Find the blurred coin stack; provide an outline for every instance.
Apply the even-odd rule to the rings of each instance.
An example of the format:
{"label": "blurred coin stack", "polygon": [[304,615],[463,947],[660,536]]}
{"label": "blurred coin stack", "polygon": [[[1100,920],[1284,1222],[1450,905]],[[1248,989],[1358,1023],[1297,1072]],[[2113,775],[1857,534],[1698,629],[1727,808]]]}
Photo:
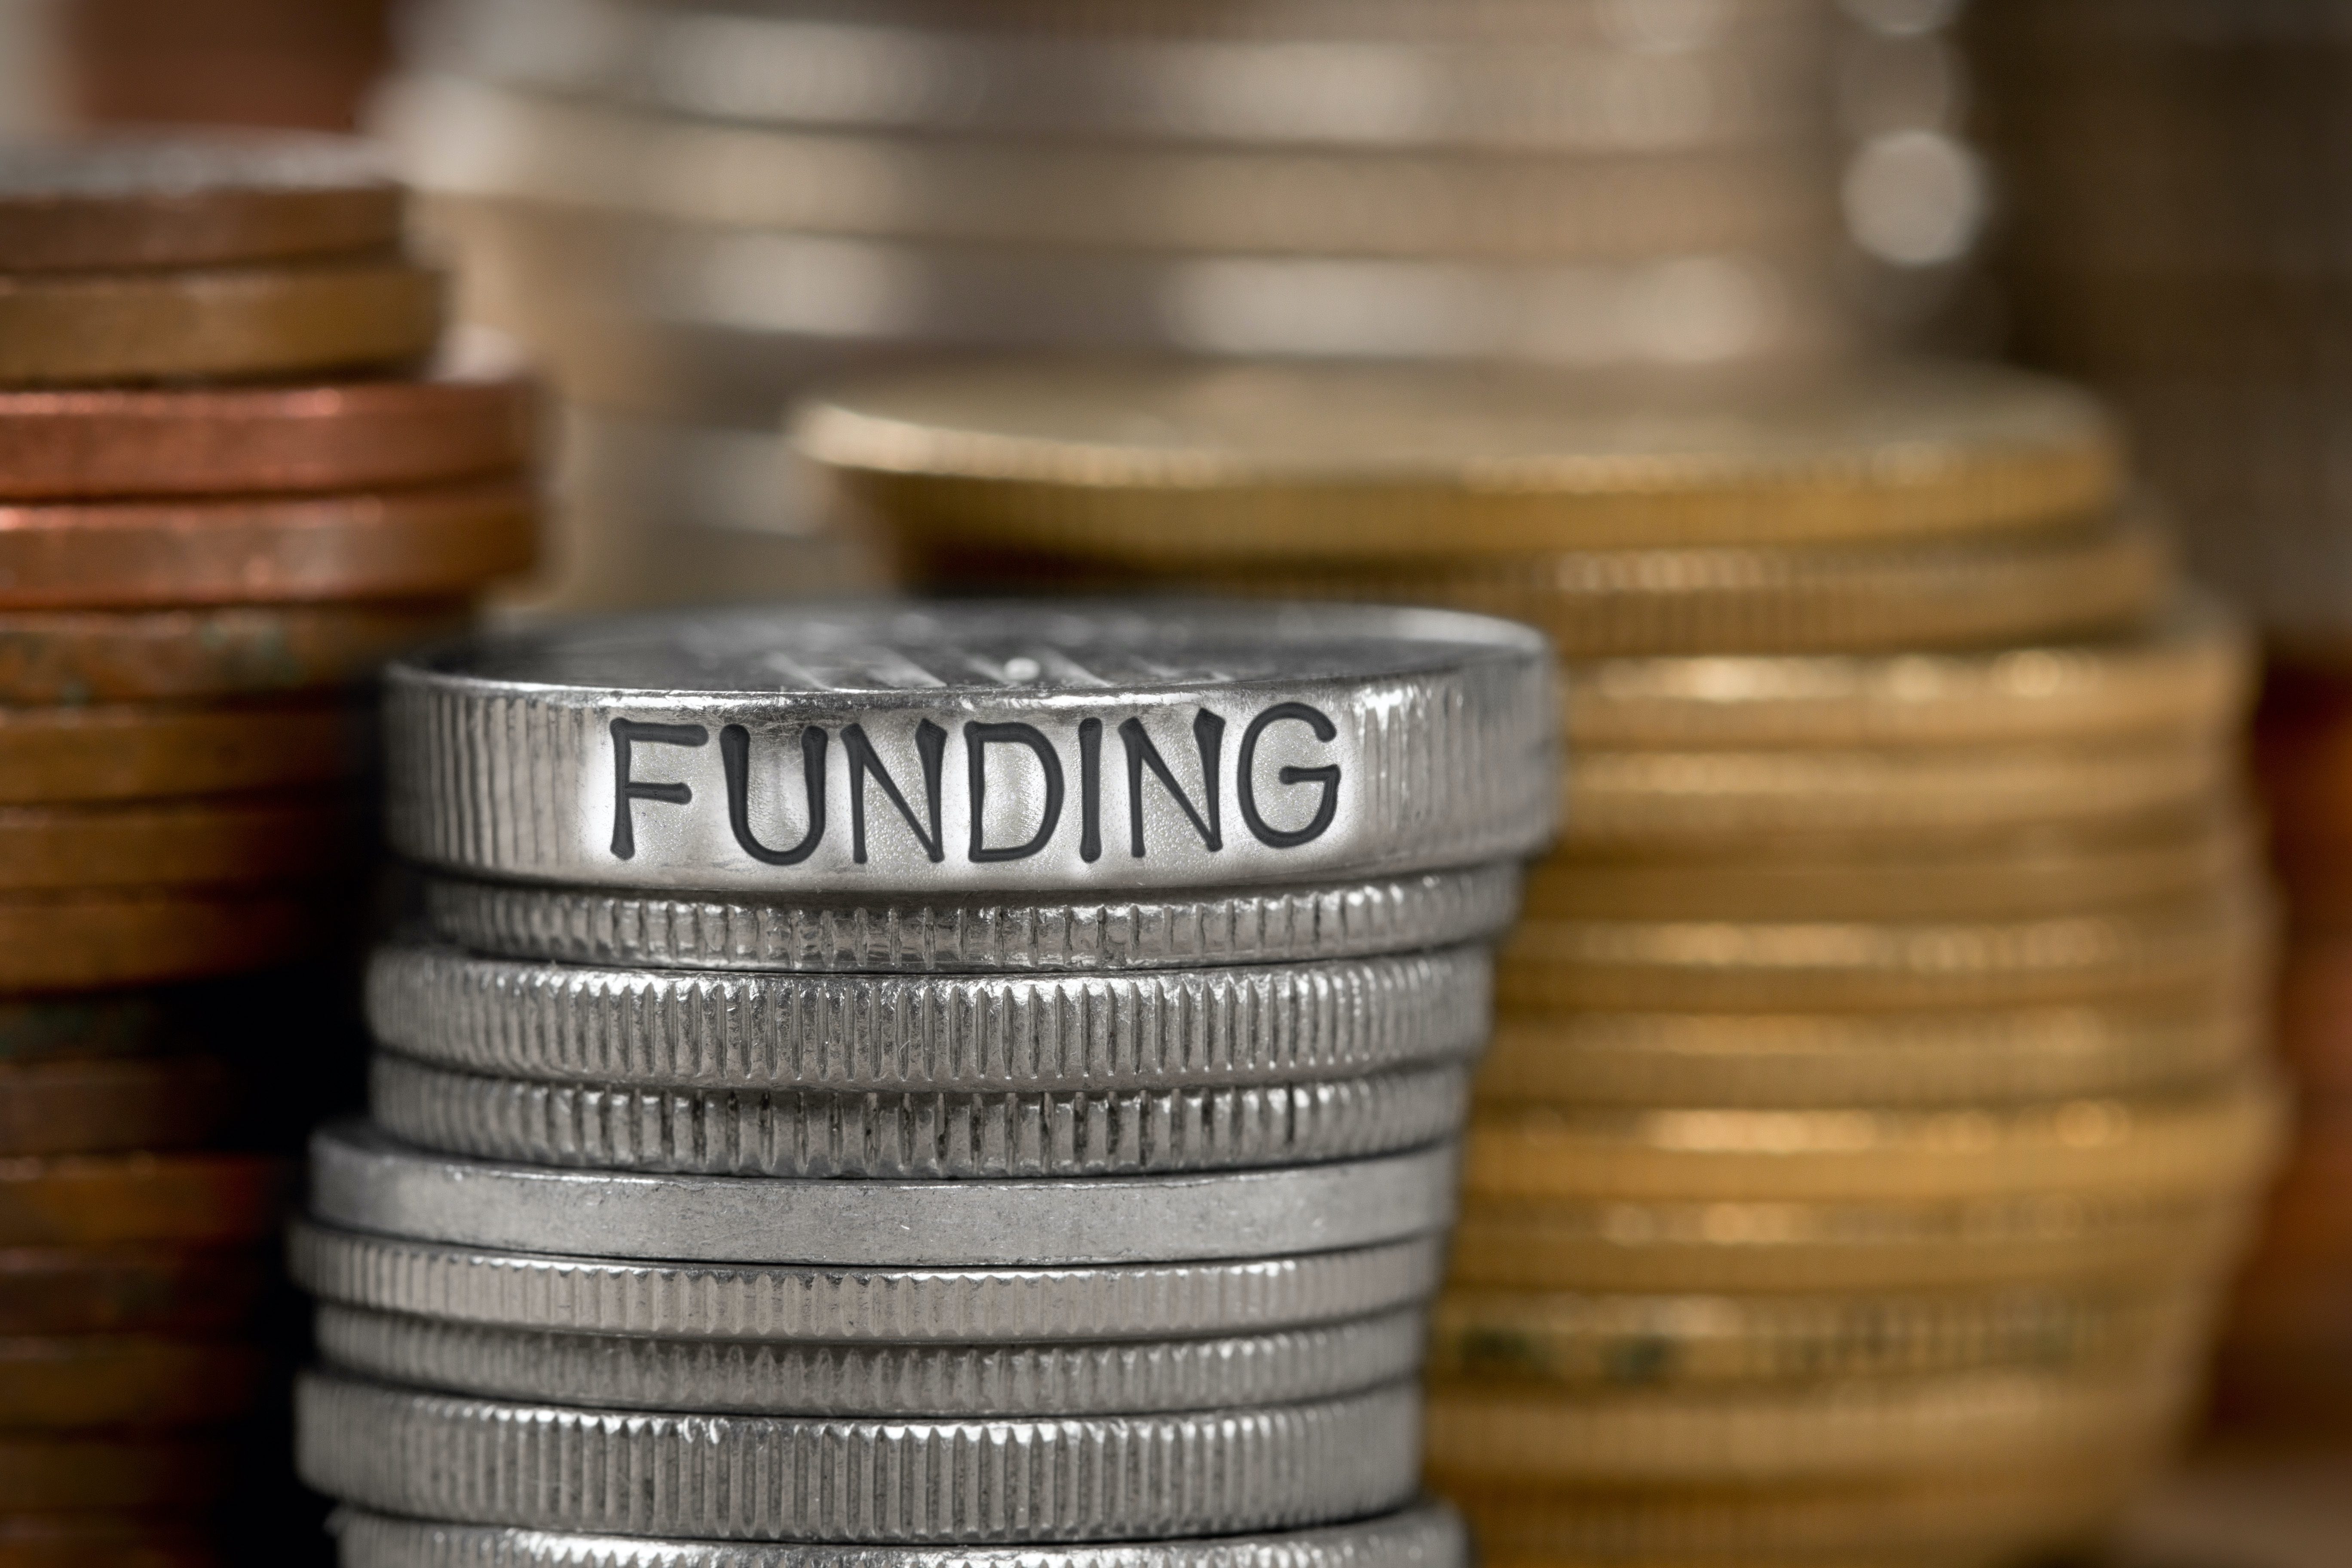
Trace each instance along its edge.
{"label": "blurred coin stack", "polygon": [[803,412],[798,437],[850,503],[896,527],[942,581],[1003,579],[1437,599],[1508,609],[1553,631],[1566,649],[1566,827],[1497,973],[1498,1039],[1480,1079],[1465,1163],[1465,1212],[1433,1338],[1430,1475],[1468,1510],[1489,1563],[1995,1563],[2088,1532],[2160,1462],[2195,1394],[2206,1331],[2275,1137],[2276,1095],[2258,1059],[2267,932],[2234,752],[2250,673],[2242,634],[2180,588],[2121,493],[2121,453],[2099,407],[2059,384],[1994,369],[1900,367],[1759,382],[1260,367],[1180,371],[1041,364],[940,370],[841,389]]}
{"label": "blurred coin stack", "polygon": [[749,1542],[829,1543],[871,1563],[1398,1564],[1460,1563],[1453,1516],[1418,1503],[1422,1345],[1452,1213],[1469,1069],[1490,1029],[1491,948],[1555,813],[1557,703],[1540,639],[1482,616],[1328,607],[1167,614],[1034,605],[704,613],[512,637],[393,667],[387,697],[392,840],[428,871],[421,933],[380,950],[370,974],[373,1119],[319,1133],[294,1267],[317,1296],[323,1365],[299,1394],[302,1472],[354,1508],[341,1531],[348,1568],[482,1561],[556,1564],[654,1551],[681,1565],[803,1561]]}
{"label": "blurred coin stack", "polygon": [[1969,249],[1981,202],[1975,160],[1951,135],[1962,97],[1938,0],[443,0],[422,9],[381,121],[466,263],[467,313],[530,342],[573,404],[574,602],[808,591],[847,570],[770,441],[781,408],[816,377],[921,353],[1054,347],[1233,355],[1675,363],[1829,354],[1932,306]]}
{"label": "blurred coin stack", "polygon": [[[287,964],[322,952],[367,898],[362,784],[372,722],[364,682],[378,658],[457,619],[480,579],[529,559],[526,389],[509,380],[413,380],[402,371],[430,350],[438,323],[436,278],[397,257],[401,193],[352,144],[312,140],[110,142],[0,151],[0,1555],[14,1561],[194,1561],[236,1455],[215,1430],[253,1407],[264,1370],[248,1316],[270,1268],[283,1173],[276,1159],[216,1151],[247,1097],[295,1098],[240,1076],[289,1034],[280,1010],[311,995]],[[227,994],[190,984],[267,969],[274,978]],[[314,1016],[300,1041],[313,1054],[329,1035]],[[314,1065],[296,1058],[267,1069],[308,1077]]]}

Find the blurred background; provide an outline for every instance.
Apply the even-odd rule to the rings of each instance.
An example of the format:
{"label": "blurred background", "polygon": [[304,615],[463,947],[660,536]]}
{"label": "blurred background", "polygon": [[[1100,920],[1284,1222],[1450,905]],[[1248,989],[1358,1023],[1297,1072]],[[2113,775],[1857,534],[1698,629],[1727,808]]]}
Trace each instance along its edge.
{"label": "blurred background", "polygon": [[2302,1135],[2220,1350],[2205,1458],[2129,1527],[2127,1560],[2252,1567],[2346,1561],[2352,1467],[2352,7],[2305,0],[1124,0],[1117,11],[1054,0],[0,0],[0,136],[154,121],[355,130],[385,139],[417,191],[415,244],[455,268],[461,320],[519,339],[555,391],[547,566],[500,600],[505,616],[886,589],[929,568],[826,502],[776,436],[795,397],[845,373],[944,353],[1058,349],[1333,360],[1524,363],[1696,373],[1912,352],[2021,362],[2092,385],[2129,419],[2138,467],[2191,572],[2251,615],[2269,662],[2251,747],[2285,911],[2277,1047],[2297,1077]]}

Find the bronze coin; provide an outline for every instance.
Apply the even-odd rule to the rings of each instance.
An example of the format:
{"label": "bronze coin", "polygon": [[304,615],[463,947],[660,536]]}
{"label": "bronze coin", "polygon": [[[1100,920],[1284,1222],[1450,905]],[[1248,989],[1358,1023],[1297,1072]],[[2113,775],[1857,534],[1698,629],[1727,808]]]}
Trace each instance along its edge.
{"label": "bronze coin", "polygon": [[0,804],[30,805],[143,799],[324,784],[354,777],[364,768],[372,739],[368,717],[361,707],[336,700],[303,699],[236,705],[137,705],[0,709]]}
{"label": "bronze coin", "polygon": [[535,422],[532,384],[520,376],[449,374],[425,378],[286,387],[231,387],[0,392],[0,498],[32,499],[348,490],[437,482],[518,468],[530,460]]}
{"label": "bronze coin", "polygon": [[0,806],[0,894],[176,886],[249,886],[315,879],[352,865],[359,858],[367,813],[354,791],[331,790],[84,805]]}
{"label": "bronze coin", "polygon": [[360,683],[398,654],[464,630],[471,616],[465,600],[449,599],[357,605],[239,605],[194,610],[0,612],[0,703],[30,705],[210,699],[327,689]]}
{"label": "bronze coin", "polygon": [[0,1063],[62,1058],[94,1058],[151,1053],[173,1047],[182,1031],[175,1010],[161,993],[124,991],[104,995],[30,1000],[0,998]]}
{"label": "bronze coin", "polygon": [[0,1247],[104,1246],[137,1242],[212,1245],[257,1241],[282,1224],[289,1173],[283,1162],[264,1156],[210,1152],[0,1159]]}
{"label": "bronze coin", "polygon": [[190,271],[0,275],[0,383],[29,385],[300,376],[415,363],[428,354],[443,325],[439,275],[393,258]]}
{"label": "bronze coin", "polygon": [[166,893],[122,892],[0,900],[0,994],[37,994],[172,984],[266,968],[314,953],[337,935],[332,892],[318,889],[264,889],[248,891],[202,889]]}
{"label": "bronze coin", "polygon": [[394,491],[187,501],[0,507],[0,609],[133,608],[446,596],[470,592],[487,581],[526,569],[533,559],[538,502],[530,485],[518,478]]}
{"label": "bronze coin", "polygon": [[2352,933],[2339,931],[2324,934],[2301,932],[2286,944],[2278,1000],[2277,1039],[2304,1091],[2328,1096],[2352,1096]]}
{"label": "bronze coin", "polygon": [[379,248],[398,242],[404,195],[378,152],[357,141],[320,136],[182,133],[123,134],[0,148],[0,255],[12,271],[84,271],[213,266]]}
{"label": "bronze coin", "polygon": [[99,1512],[0,1515],[0,1568],[217,1568],[223,1561],[210,1520],[196,1510],[181,1512]]}
{"label": "bronze coin", "polygon": [[204,1055],[0,1064],[0,1156],[96,1152],[190,1148],[202,1142],[217,1130],[233,1109],[235,1080],[226,1062]]}
{"label": "bronze coin", "polygon": [[168,1428],[231,1422],[249,1412],[262,1388],[268,1363],[258,1345],[230,1341],[184,1340],[147,1335],[100,1334],[44,1338],[0,1338],[0,1428]]}
{"label": "bronze coin", "polygon": [[125,1436],[108,1434],[32,1434],[0,1435],[0,1513],[175,1507],[216,1500],[226,1489],[235,1456],[232,1448],[216,1438],[198,1435],[167,1437]]}
{"label": "bronze coin", "polygon": [[205,1334],[236,1329],[247,1323],[278,1274],[274,1257],[257,1243],[235,1246],[167,1246],[144,1241],[104,1247],[0,1248],[0,1335],[102,1334],[133,1332]]}

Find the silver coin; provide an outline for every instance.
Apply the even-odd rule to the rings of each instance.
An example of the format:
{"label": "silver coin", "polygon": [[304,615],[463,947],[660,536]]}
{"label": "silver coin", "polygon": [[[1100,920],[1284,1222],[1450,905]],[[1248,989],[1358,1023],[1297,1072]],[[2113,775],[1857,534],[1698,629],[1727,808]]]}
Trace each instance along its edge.
{"label": "silver coin", "polygon": [[1093,902],[993,898],[882,901],[710,900],[614,890],[541,888],[436,878],[425,884],[425,914],[437,935],[480,952],[614,966],[895,973],[991,971],[1086,972],[1294,963],[1448,947],[1500,934],[1517,912],[1520,875],[1516,863],[1334,885],[1151,895]]}
{"label": "silver coin", "polygon": [[1403,1506],[1418,1490],[1420,1395],[1411,1381],[1335,1400],[1203,1413],[966,1422],[866,1421],[609,1412],[446,1396],[311,1373],[297,1384],[297,1468],[310,1485],[348,1502],[413,1517],[622,1534],[851,1542],[992,1542],[1113,1540],[1240,1532],[1338,1521]]}
{"label": "silver coin", "polygon": [[392,944],[373,956],[366,986],[369,1022],[381,1044],[424,1061],[494,1075],[615,1085],[898,1091],[1099,1089],[1332,1079],[1473,1058],[1483,1047],[1491,1023],[1492,956],[1482,947],[1323,963],[1069,976],[810,975],[611,970],[471,956],[446,947]]}
{"label": "silver coin", "polygon": [[421,1147],[482,1159],[577,1168],[794,1178],[978,1179],[1217,1170],[1316,1163],[1418,1148],[1459,1131],[1467,1098],[1468,1068],[1456,1064],[1359,1078],[1282,1084],[1024,1093],[774,1091],[609,1087],[455,1073],[380,1051],[371,1066],[370,1110],[391,1134]]}
{"label": "silver coin", "polygon": [[1368,1317],[1425,1302],[1435,1292],[1444,1266],[1444,1237],[1435,1234],[1359,1249],[1249,1259],[1063,1268],[909,1269],[730,1267],[505,1253],[358,1234],[297,1221],[289,1235],[289,1269],[299,1284],[321,1299],[368,1309],[516,1329],[684,1338],[912,1343],[1137,1340],[1224,1336]]}
{"label": "silver coin", "polygon": [[690,1412],[841,1416],[992,1417],[1150,1413],[1286,1404],[1332,1397],[1396,1382],[1418,1372],[1427,1327],[1417,1308],[1342,1323],[1219,1339],[1076,1344],[849,1345],[530,1332],[324,1305],[316,1315],[317,1344],[331,1366],[381,1381],[489,1397],[591,1406]]}
{"label": "silver coin", "polygon": [[1089,604],[1074,602],[718,612],[610,621],[481,639],[395,664],[387,677],[388,830],[394,847],[432,867],[533,880],[758,894],[1070,892],[1329,880],[1524,858],[1548,839],[1557,805],[1558,708],[1546,644],[1515,624],[1444,612],[1317,606]]}
{"label": "silver coin", "polygon": [[428,8],[409,60],[429,68],[719,119],[986,134],[1599,152],[1646,152],[1829,133],[1827,29],[1802,26],[1741,40],[1747,47],[1645,48],[1609,37],[1560,40],[1535,29],[1505,41],[1218,37],[1213,22],[1171,37],[1079,36],[973,26],[861,26],[854,19],[691,5],[650,6],[602,0],[478,0]]}
{"label": "silver coin", "polygon": [[566,1171],[460,1159],[402,1146],[362,1121],[331,1122],[310,1140],[310,1202],[314,1218],[338,1227],[467,1246],[608,1258],[882,1268],[1045,1266],[1245,1258],[1360,1247],[1439,1231],[1452,1221],[1459,1156],[1452,1143],[1379,1158],[1276,1170],[1066,1180],[843,1182]]}
{"label": "silver coin", "polygon": [[1058,1547],[904,1547],[742,1543],[635,1539],[411,1521],[343,1508],[330,1521],[338,1542],[342,1568],[1466,1568],[1467,1538],[1458,1516],[1442,1503],[1425,1500],[1394,1513],[1314,1530],[1268,1534]]}

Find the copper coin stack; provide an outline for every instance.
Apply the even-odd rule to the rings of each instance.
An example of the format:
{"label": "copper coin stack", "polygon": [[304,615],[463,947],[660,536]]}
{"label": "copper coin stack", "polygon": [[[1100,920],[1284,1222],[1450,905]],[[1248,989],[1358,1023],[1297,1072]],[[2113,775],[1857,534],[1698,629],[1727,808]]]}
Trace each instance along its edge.
{"label": "copper coin stack", "polygon": [[1435,601],[1515,613],[1552,631],[1566,654],[1567,826],[1498,972],[1499,1033],[1478,1088],[1454,1270],[1432,1347],[1431,1479],[1464,1505],[1494,1563],[2000,1563],[2085,1536],[2159,1466],[2193,1405],[2210,1318],[2276,1142],[2280,1100],[2258,1052],[2269,936],[2235,751],[2251,674],[2245,637],[2224,613],[2187,595],[2126,496],[2121,446],[2099,405],[2061,384],[1993,368],[1902,367],[1739,381],[1249,366],[1190,370],[1034,363],[938,371],[836,389],[800,415],[797,438],[849,505],[897,530],[936,587],[1061,584]]}
{"label": "copper coin stack", "polygon": [[808,593],[854,565],[778,462],[772,427],[784,403],[817,379],[920,353],[1057,348],[1227,355],[1675,363],[1832,353],[1926,311],[1959,273],[1981,207],[1974,157],[1951,135],[1963,96],[1939,6],[1900,0],[1726,0],[1655,5],[1608,0],[438,0],[417,8],[406,74],[387,92],[381,121],[466,263],[467,314],[530,342],[576,409],[567,459],[581,563],[567,590],[581,603]]}
{"label": "copper coin stack", "polygon": [[367,900],[362,784],[373,722],[365,680],[384,655],[462,620],[480,582],[529,563],[532,542],[527,384],[410,374],[439,331],[439,279],[399,257],[402,193],[357,146],[323,140],[142,140],[12,148],[0,155],[0,1557],[18,1562],[149,1551],[140,1563],[205,1561],[205,1526],[236,1457],[215,1428],[247,1415],[264,1382],[249,1312],[268,1279],[286,1172],[278,1159],[219,1150],[228,1118],[254,1092],[222,1052],[187,1048],[220,998],[197,984],[266,970],[287,980],[243,983],[237,1045],[288,1031],[277,1007],[304,995],[289,965],[323,950]]}

